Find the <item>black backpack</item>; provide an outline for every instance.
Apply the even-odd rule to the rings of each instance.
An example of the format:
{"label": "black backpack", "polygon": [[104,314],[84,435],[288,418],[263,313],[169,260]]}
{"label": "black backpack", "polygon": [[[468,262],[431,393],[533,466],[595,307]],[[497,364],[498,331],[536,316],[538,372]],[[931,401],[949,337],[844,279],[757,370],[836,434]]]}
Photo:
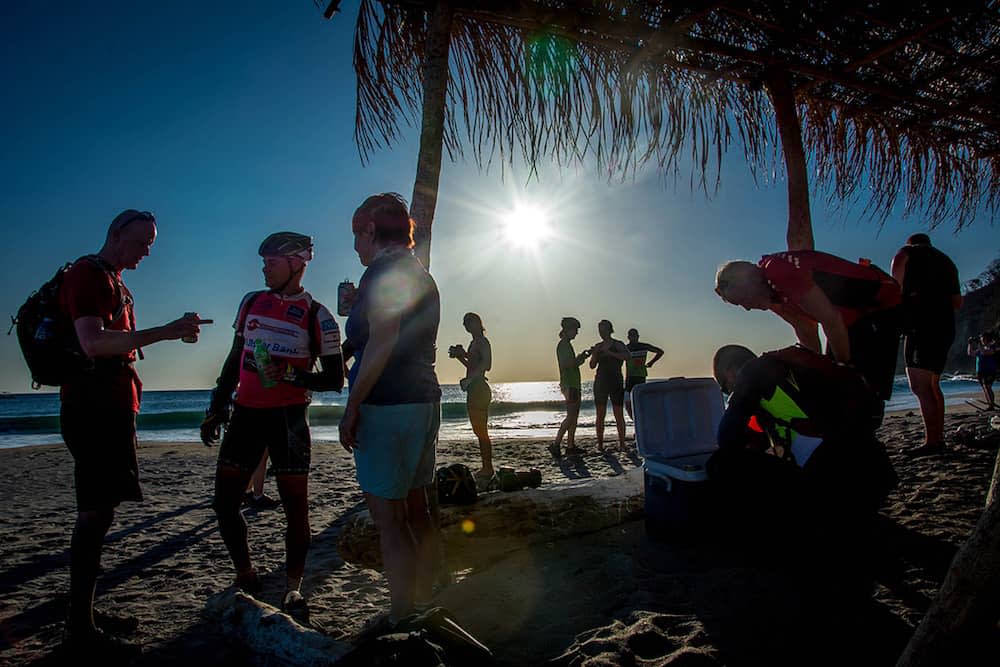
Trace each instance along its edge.
{"label": "black backpack", "polygon": [[[32,377],[32,387],[38,390],[42,385],[60,386],[71,378],[94,369],[94,361],[84,354],[80,346],[73,324],[59,306],[59,293],[65,274],[74,263],[67,263],[58,270],[53,277],[29,296],[12,320],[11,331],[16,328],[19,345]],[[125,307],[121,284],[113,277],[113,281],[118,290],[119,307],[111,321],[118,319]],[[91,261],[113,276],[105,262],[96,256],[89,255],[82,258]]]}
{"label": "black backpack", "polygon": [[460,463],[456,463],[440,467],[436,473],[436,483],[439,502],[443,504],[455,504],[464,505],[474,503],[477,498],[477,487],[474,475],[468,467]]}

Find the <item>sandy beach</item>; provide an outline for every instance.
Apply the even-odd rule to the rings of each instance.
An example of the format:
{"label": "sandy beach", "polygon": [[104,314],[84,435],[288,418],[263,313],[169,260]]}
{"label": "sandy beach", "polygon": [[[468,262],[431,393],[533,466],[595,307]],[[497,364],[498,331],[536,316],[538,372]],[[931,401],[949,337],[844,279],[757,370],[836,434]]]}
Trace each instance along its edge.
{"label": "sandy beach", "polygon": [[[919,443],[922,431],[918,412],[887,416],[881,431],[901,480],[883,512],[880,581],[873,601],[854,618],[834,623],[811,614],[823,601],[808,600],[801,583],[784,567],[748,563],[699,546],[676,547],[647,539],[642,521],[631,521],[607,530],[512,551],[477,571],[465,572],[436,599],[494,652],[497,664],[634,665],[732,665],[833,663],[838,655],[859,664],[892,665],[938,589],[951,559],[980,515],[996,455],[996,446],[953,446],[945,457],[910,459],[903,452]],[[98,610],[136,617],[140,624],[132,639],[144,645],[143,665],[251,664],[253,657],[223,633],[218,620],[205,612],[207,600],[231,584],[233,573],[210,506],[216,451],[195,443],[140,446],[145,502],[122,504],[109,535],[97,597]],[[62,445],[1,450],[3,519],[0,526],[0,662],[6,664],[62,664],[59,648],[68,591],[68,546],[75,513],[71,457]],[[349,639],[366,620],[388,606],[387,587],[381,573],[342,562],[334,544],[346,517],[363,508],[350,456],[336,443],[315,443],[311,487],[312,544],[303,589],[310,601],[313,626],[334,637]],[[580,442],[587,453],[580,464],[552,460],[539,440],[496,440],[495,455],[498,465],[541,469],[545,485],[569,478],[615,476],[641,463],[635,455],[598,456],[592,434],[583,433]],[[283,516],[279,511],[247,511],[253,557],[265,577],[264,601],[277,606],[284,585]],[[460,462],[475,466],[478,453],[472,442],[441,442],[438,463]],[[988,414],[952,409],[946,420],[949,434],[962,424],[987,424]],[[276,494],[272,479],[266,491]]]}

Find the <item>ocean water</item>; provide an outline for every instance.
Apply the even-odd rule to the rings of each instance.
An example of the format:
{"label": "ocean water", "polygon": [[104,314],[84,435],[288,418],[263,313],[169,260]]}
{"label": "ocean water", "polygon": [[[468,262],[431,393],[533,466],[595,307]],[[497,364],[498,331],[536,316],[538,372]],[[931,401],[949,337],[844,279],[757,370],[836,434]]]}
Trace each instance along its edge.
{"label": "ocean water", "polygon": [[[563,399],[556,382],[492,383],[493,397],[490,413],[489,430],[497,437],[515,437],[532,438],[553,436],[565,414]],[[144,391],[142,410],[138,417],[139,439],[143,441],[178,442],[195,442],[199,440],[198,428],[209,401],[210,392],[206,390]],[[3,394],[0,400],[0,448],[60,443],[58,394],[37,392],[24,394]],[[314,393],[310,414],[313,440],[323,442],[337,442],[337,427],[348,395],[329,392]],[[443,385],[441,437],[447,439],[474,438],[467,416],[464,394],[457,385]],[[947,404],[963,403],[962,395],[980,393],[979,384],[970,376],[945,376],[941,381]],[[893,396],[888,405],[887,410],[918,409],[917,403],[910,391],[905,376],[897,376]],[[591,382],[585,382],[578,431],[585,433],[596,425]],[[613,419],[608,409],[608,417],[613,437]]]}

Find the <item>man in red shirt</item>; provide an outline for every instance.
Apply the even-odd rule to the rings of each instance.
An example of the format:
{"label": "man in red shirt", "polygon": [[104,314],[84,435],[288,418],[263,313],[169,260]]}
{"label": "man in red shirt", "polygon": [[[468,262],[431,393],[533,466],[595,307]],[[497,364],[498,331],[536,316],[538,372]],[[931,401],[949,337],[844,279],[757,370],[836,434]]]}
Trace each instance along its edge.
{"label": "man in red shirt", "polygon": [[78,514],[71,543],[70,564],[70,606],[66,629],[66,642],[73,652],[105,658],[111,655],[135,655],[140,648],[96,627],[93,603],[103,543],[121,500],[142,501],[136,453],[136,419],[141,397],[141,383],[133,365],[139,348],[164,340],[197,338],[202,320],[193,313],[162,326],[136,331],[132,295],[122,281],[121,271],[135,268],[148,254],[157,234],[154,215],[128,209],[117,216],[110,225],[100,253],[79,258],[67,272],[60,290],[60,302],[66,321],[71,322],[82,351],[92,362],[92,367],[77,374],[61,386],[61,434],[73,458]]}
{"label": "man in red shirt", "polygon": [[727,262],[717,271],[715,292],[725,301],[748,309],[771,310],[792,326],[800,343],[811,350],[821,352],[819,332],[821,326],[826,337],[828,350],[838,362],[855,366],[883,402],[891,396],[900,333],[899,310],[901,295],[899,284],[888,274],[867,262],[855,263],[829,254],[811,250],[795,250],[766,255],[756,264],[744,261]]}

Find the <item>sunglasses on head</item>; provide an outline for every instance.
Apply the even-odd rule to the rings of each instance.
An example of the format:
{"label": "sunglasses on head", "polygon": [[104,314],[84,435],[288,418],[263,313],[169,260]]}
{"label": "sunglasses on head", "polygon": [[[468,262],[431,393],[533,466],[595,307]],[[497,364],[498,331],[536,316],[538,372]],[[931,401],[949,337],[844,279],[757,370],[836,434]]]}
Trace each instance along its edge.
{"label": "sunglasses on head", "polygon": [[120,232],[133,222],[137,220],[154,221],[155,223],[155,217],[150,211],[142,211],[144,212],[139,212],[124,221],[116,230]]}

